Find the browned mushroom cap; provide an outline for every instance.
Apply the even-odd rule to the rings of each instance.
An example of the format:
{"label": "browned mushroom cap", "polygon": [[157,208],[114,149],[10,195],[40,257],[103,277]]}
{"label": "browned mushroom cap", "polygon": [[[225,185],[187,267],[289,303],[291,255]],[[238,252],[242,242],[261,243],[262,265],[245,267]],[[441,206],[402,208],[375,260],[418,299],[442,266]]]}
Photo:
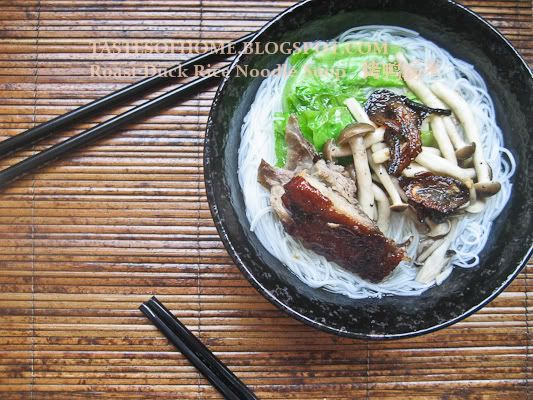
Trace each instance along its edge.
{"label": "browned mushroom cap", "polygon": [[501,183],[497,181],[492,180],[493,178],[493,172],[491,166],[487,165],[489,181],[479,182],[475,183],[474,186],[475,191],[480,195],[485,197],[489,197],[498,193],[501,189]]}
{"label": "browned mushroom cap", "polygon": [[337,139],[337,143],[340,145],[347,143],[353,138],[360,135],[364,135],[368,133],[372,132],[377,128],[367,123],[354,123],[345,127]]}
{"label": "browned mushroom cap", "polygon": [[392,204],[390,207],[391,210],[393,211],[400,212],[404,211],[408,208],[408,204],[402,203],[400,204]]}
{"label": "browned mushroom cap", "polygon": [[494,181],[490,181],[486,182],[479,182],[474,184],[474,188],[476,189],[477,193],[484,195],[489,196],[493,195],[497,193],[501,190],[501,186],[500,182]]}
{"label": "browned mushroom cap", "polygon": [[322,151],[325,159],[329,161],[333,161],[333,159],[343,157],[351,156],[352,154],[351,148],[348,146],[339,146],[330,138],[324,145]]}
{"label": "browned mushroom cap", "polygon": [[465,160],[471,157],[475,152],[476,146],[475,142],[470,143],[472,144],[466,145],[456,150],[455,154],[458,160]]}
{"label": "browned mushroom cap", "polygon": [[413,206],[418,214],[419,218],[430,217],[439,221],[448,215],[452,214],[460,207],[468,202],[470,198],[470,194],[468,188],[461,182],[453,178],[429,174],[425,174],[412,178],[408,178],[404,177],[400,178],[400,184],[408,199],[409,204]]}

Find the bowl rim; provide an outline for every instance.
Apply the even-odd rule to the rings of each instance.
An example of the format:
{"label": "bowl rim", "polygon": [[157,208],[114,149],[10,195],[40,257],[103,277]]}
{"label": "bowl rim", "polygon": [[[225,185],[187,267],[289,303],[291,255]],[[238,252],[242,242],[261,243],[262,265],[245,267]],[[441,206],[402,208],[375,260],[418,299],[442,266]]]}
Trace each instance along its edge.
{"label": "bowl rim", "polygon": [[[211,155],[209,143],[214,111],[220,101],[223,92],[231,77],[231,73],[242,58],[244,51],[240,51],[234,58],[217,89],[211,106],[205,131],[203,164],[205,185],[210,212],[223,245],[234,262],[244,276],[261,295],[271,303],[291,317],[321,331],[343,337],[355,339],[384,340],[389,340],[409,338],[419,336],[440,330],[463,320],[478,311],[492,301],[507,288],[527,264],[529,260],[533,255],[533,242],[524,256],[518,263],[512,273],[491,293],[485,299],[459,315],[444,322],[425,328],[409,332],[394,334],[367,334],[338,329],[310,318],[292,308],[280,300],[259,282],[243,261],[229,238],[219,213],[211,178],[211,168],[208,161]],[[467,7],[452,0],[443,0],[449,7],[456,8],[476,19],[488,28],[513,52],[515,57],[523,64],[533,80],[533,72],[522,56],[505,36],[497,29],[477,13]],[[256,42],[259,37],[276,22],[300,8],[318,0],[302,0],[278,14],[263,25],[248,42]]]}

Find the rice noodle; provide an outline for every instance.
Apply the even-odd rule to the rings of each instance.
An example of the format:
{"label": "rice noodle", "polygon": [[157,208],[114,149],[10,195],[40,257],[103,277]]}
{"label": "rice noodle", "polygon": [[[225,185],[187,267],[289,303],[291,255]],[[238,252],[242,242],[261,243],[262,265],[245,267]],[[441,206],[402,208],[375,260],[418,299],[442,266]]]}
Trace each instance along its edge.
{"label": "rice noodle", "polygon": [[[452,57],[449,53],[423,38],[418,33],[403,28],[387,26],[364,26],[349,30],[336,39],[340,42],[354,41],[384,42],[401,46],[413,67],[435,65],[438,73],[434,75],[421,73],[420,77],[427,86],[438,80],[445,81],[448,87],[460,93],[475,114],[481,136],[483,153],[493,171],[493,179],[502,183],[500,192],[486,200],[486,207],[481,213],[458,216],[451,248],[455,253],[447,267],[433,280],[424,285],[414,280],[419,269],[403,261],[386,280],[377,284],[368,282],[328,261],[323,257],[306,248],[297,240],[287,234],[269,205],[269,193],[257,181],[258,166],[261,159],[275,165],[273,121],[275,113],[282,110],[282,92],[288,75],[272,75],[263,81],[242,126],[238,176],[244,197],[247,216],[252,230],[267,250],[284,264],[300,279],[312,288],[321,288],[353,298],[380,297],[384,295],[418,295],[434,285],[442,283],[449,275],[454,267],[469,268],[479,265],[479,254],[487,242],[493,221],[500,213],[509,199],[512,188],[510,180],[515,171],[516,164],[510,151],[504,148],[502,133],[496,123],[494,106],[483,80],[471,65]],[[399,243],[412,239],[406,250],[409,257],[415,258],[421,236],[412,221],[401,213],[392,213],[387,236]]]}

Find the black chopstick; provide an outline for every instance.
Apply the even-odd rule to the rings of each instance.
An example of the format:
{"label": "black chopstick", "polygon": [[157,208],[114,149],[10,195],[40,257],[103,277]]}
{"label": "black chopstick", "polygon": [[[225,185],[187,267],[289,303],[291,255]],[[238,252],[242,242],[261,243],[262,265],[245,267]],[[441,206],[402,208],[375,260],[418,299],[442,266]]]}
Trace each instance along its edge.
{"label": "black chopstick", "polygon": [[119,127],[153,111],[170,105],[197,91],[201,88],[211,85],[221,79],[228,70],[228,65],[208,75],[196,79],[158,97],[144,103],[74,136],[24,160],[10,167],[0,171],[0,187],[35,168],[39,167],[61,156],[70,151],[75,149],[112,131]]}
{"label": "black chopstick", "polygon": [[201,54],[182,63],[176,65],[158,74],[139,81],[110,94],[55,118],[26,131],[0,142],[0,157],[21,148],[25,147],[42,139],[54,132],[76,121],[80,120],[106,108],[116,105],[122,101],[135,96],[171,79],[178,72],[185,74],[191,71],[196,65],[205,65],[226,59],[229,54],[240,50],[255,34],[251,33],[211,51],[206,53]]}
{"label": "black chopstick", "polygon": [[223,394],[226,399],[236,400],[240,400],[239,396],[235,394],[227,384],[210,369],[208,365],[189,348],[178,335],[176,335],[168,325],[145,304],[142,304],[140,309],[145,315],[189,360],[211,383],[218,390]]}
{"label": "black chopstick", "polygon": [[227,399],[246,400],[254,400],[258,398],[248,388],[215,356],[159,301],[156,297],[152,297],[152,299],[142,304],[140,309],[154,324],[191,362]]}

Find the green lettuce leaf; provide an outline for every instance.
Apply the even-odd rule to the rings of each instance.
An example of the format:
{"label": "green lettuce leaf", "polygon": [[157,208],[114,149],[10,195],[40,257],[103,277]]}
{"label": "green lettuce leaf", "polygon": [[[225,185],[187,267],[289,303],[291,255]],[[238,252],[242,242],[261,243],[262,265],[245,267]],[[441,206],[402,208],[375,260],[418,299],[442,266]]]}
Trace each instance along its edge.
{"label": "green lettuce leaf", "polygon": [[352,97],[364,104],[373,88],[406,87],[399,74],[382,66],[391,64],[389,56],[401,51],[400,47],[387,44],[377,44],[365,42],[347,42],[339,44],[329,44],[296,52],[290,56],[289,61],[293,69],[284,89],[283,98],[283,117],[278,117],[274,122],[276,145],[277,166],[281,166],[285,164],[286,151],[284,140],[284,129],[288,115],[296,114],[303,136],[320,152],[327,139],[336,139],[344,127],[354,120],[344,104],[345,100]]}
{"label": "green lettuce leaf", "polygon": [[353,118],[347,108],[343,106],[339,107],[332,107],[328,108],[323,111],[307,110],[302,113],[299,119],[300,127],[304,135],[315,147],[317,151],[321,151],[325,143],[330,139],[335,139],[342,130],[349,124],[353,122]]}
{"label": "green lettuce leaf", "polygon": [[286,155],[287,153],[285,137],[285,133],[287,122],[289,115],[288,113],[275,113],[274,118],[274,124],[275,146],[276,162],[276,166],[281,168],[285,165]]}

